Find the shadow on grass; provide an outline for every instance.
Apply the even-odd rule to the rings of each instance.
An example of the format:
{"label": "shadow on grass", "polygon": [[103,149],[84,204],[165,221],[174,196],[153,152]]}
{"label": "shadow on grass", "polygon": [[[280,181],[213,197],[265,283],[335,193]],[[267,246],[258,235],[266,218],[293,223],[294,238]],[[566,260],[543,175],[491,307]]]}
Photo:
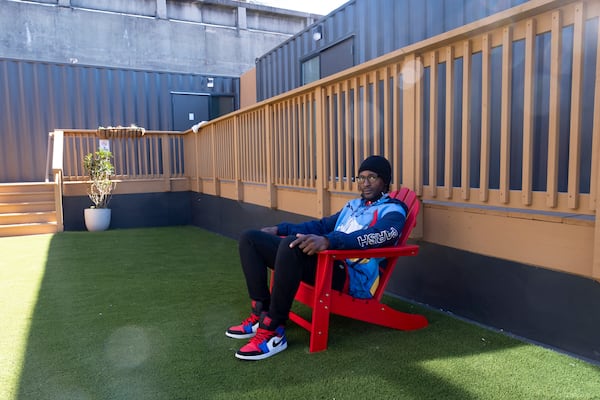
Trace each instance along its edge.
{"label": "shadow on grass", "polygon": [[[53,236],[31,325],[16,399],[221,399],[244,398],[321,399],[422,399],[549,398],[571,388],[555,375],[554,367],[545,372],[546,358],[580,366],[573,374],[583,381],[591,378],[580,372],[598,375],[598,370],[565,357],[391,298],[386,299],[389,304],[404,311],[424,313],[431,323],[427,329],[411,332],[400,332],[338,317],[332,319],[328,352],[308,354],[308,333],[293,324],[288,325],[289,348],[282,354],[261,362],[245,362],[235,359],[234,352],[244,343],[226,337],[223,332],[227,326],[244,318],[249,308],[235,241],[192,227],[170,227],[99,232],[67,232]],[[541,383],[528,388],[532,372]],[[557,387],[547,387],[550,380]]]}

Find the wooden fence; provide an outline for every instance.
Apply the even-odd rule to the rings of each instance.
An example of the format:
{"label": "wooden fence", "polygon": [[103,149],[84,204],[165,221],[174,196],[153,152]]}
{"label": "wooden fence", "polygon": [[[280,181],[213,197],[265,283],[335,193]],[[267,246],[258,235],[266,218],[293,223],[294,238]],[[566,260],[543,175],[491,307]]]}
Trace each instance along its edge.
{"label": "wooden fence", "polygon": [[[358,191],[353,178],[362,159],[371,154],[384,154],[393,164],[392,187],[407,186],[415,190],[425,205],[418,231],[424,240],[456,248],[600,279],[600,227],[597,210],[600,148],[600,1],[535,0],[407,47],[335,75],[227,115],[179,136],[151,132],[142,144],[121,143],[124,156],[117,173],[122,178],[162,176],[174,191],[173,181],[182,180],[180,190],[191,190],[320,218],[337,210]],[[65,160],[75,160],[64,172],[66,181],[82,179],[76,162],[87,147],[76,143],[66,147]],[[162,170],[146,167],[146,160],[162,161]]]}
{"label": "wooden fence", "polygon": [[196,133],[188,132],[194,139],[198,164],[191,173],[193,190],[317,217],[333,212],[358,190],[352,179],[361,160],[371,153],[383,154],[393,163],[393,187],[404,185],[414,188],[425,204],[421,236],[427,240],[480,253],[600,278],[599,234],[595,232],[598,198],[600,142],[600,73],[599,30],[600,1],[532,1],[400,50],[208,123]]}

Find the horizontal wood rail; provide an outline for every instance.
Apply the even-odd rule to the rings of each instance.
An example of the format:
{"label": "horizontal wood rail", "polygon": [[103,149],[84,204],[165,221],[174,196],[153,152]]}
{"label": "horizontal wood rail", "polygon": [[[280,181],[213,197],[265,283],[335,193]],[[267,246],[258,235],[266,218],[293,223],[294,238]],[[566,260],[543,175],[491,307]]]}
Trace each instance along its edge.
{"label": "horizontal wood rail", "polygon": [[83,156],[98,149],[102,141],[106,142],[114,157],[115,174],[113,178],[118,183],[114,194],[189,190],[189,182],[184,173],[184,136],[181,132],[145,131],[124,128],[120,131],[103,129],[95,130],[56,130],[50,134],[54,137],[53,171],[61,170],[65,195],[85,195],[87,187],[84,183],[89,179],[83,165]]}
{"label": "horizontal wood rail", "polygon": [[119,180],[148,179],[166,179],[184,176],[183,155],[183,135],[179,132],[146,131],[142,134],[131,135],[126,128],[122,134],[115,133],[108,134],[102,130],[61,130],[64,140],[63,172],[65,181],[79,181],[87,179],[87,174],[83,167],[83,156],[98,149],[100,140],[106,140],[114,157],[113,162],[115,166],[115,179]]}

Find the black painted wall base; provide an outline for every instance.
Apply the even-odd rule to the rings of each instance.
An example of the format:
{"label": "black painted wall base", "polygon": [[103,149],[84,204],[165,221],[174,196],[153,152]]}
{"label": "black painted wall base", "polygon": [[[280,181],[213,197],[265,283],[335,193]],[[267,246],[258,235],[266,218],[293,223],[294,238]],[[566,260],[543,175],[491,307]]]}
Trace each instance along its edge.
{"label": "black painted wall base", "polygon": [[192,196],[192,223],[195,225],[231,238],[238,239],[241,233],[248,229],[265,227],[274,225],[284,221],[297,223],[311,219],[309,217],[267,208],[250,204],[197,193],[193,193]]}
{"label": "black painted wall base", "polygon": [[[449,311],[458,316],[514,335],[576,355],[594,362],[600,362],[600,282],[568,274],[485,256],[420,241],[420,252],[418,256],[401,259],[388,286],[389,293],[439,309]],[[266,208],[201,194],[193,193],[192,210],[193,224],[235,239],[246,229],[273,225],[282,221],[296,222],[307,221],[309,217],[272,210]]]}
{"label": "black painted wall base", "polygon": [[[388,286],[389,293],[438,309],[449,311],[462,318],[496,329],[600,363],[600,283],[591,279],[485,256],[420,241],[420,252],[418,256],[401,259]],[[180,225],[194,225],[236,239],[244,230],[277,224],[282,221],[297,222],[307,221],[309,217],[192,192],[171,192],[167,193],[137,194],[114,196],[110,204],[112,211],[111,229]],[[64,197],[64,230],[85,230],[82,211],[91,204],[88,197]]]}
{"label": "black painted wall base", "polygon": [[[111,210],[111,222],[110,229],[188,225],[192,224],[191,207],[191,192],[166,192],[164,193],[155,193],[114,195],[109,204]],[[92,204],[87,196],[63,197],[64,223],[64,230],[69,231],[85,230],[83,210]]]}
{"label": "black painted wall base", "polygon": [[395,294],[449,312],[475,322],[501,330],[600,363],[600,282],[579,276],[485,256],[421,241],[419,256],[401,259],[387,288]]}

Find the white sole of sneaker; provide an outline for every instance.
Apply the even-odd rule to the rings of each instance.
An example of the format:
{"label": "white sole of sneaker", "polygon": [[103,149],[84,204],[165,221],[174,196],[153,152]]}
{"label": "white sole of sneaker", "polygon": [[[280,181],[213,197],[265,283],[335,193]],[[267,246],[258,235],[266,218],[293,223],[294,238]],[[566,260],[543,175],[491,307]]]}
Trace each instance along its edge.
{"label": "white sole of sneaker", "polygon": [[286,349],[287,347],[287,340],[278,345],[278,346],[271,348],[269,352],[257,355],[248,355],[240,354],[236,352],[235,355],[238,359],[254,361],[260,360],[273,356]]}
{"label": "white sole of sneaker", "polygon": [[226,331],[225,334],[227,336],[231,338],[238,339],[248,339],[253,337],[257,334],[255,332],[246,334],[234,334]]}

